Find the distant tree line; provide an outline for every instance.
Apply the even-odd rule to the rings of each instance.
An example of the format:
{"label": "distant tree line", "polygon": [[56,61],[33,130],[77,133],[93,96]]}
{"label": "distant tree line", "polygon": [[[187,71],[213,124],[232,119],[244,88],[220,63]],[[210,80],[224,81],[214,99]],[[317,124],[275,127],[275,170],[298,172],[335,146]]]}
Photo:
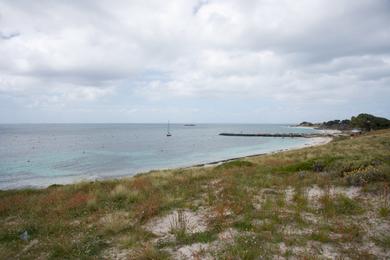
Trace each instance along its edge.
{"label": "distant tree line", "polygon": [[352,127],[351,122],[351,120],[346,119],[344,120],[333,120],[322,123],[322,125],[320,125],[320,127],[325,128],[335,129],[344,130],[350,129]]}
{"label": "distant tree line", "polygon": [[390,120],[386,119],[387,118],[378,117],[368,114],[359,114],[358,116],[354,117],[354,116],[351,118],[350,123],[352,127],[357,128],[368,131],[373,130],[381,129],[390,128]]}
{"label": "distant tree line", "polygon": [[363,113],[356,116],[352,116],[351,119],[339,120],[333,120],[321,123],[315,124],[308,122],[303,122],[298,126],[314,126],[320,128],[330,129],[345,130],[349,130],[355,128],[360,129],[366,131],[390,128],[390,120],[385,118],[379,117],[372,115]]}

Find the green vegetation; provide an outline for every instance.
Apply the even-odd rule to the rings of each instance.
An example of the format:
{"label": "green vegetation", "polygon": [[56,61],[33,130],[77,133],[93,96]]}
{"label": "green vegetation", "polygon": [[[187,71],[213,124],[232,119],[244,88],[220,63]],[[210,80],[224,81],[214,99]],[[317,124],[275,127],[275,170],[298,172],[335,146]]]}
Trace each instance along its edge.
{"label": "green vegetation", "polygon": [[388,234],[380,234],[379,236],[375,237],[374,238],[375,243],[384,248],[388,250],[390,249],[390,235]]}
{"label": "green vegetation", "polygon": [[362,129],[367,131],[381,129],[390,128],[390,120],[386,119],[387,118],[378,117],[368,114],[359,114],[358,116],[354,117],[352,117],[350,122],[351,126]]}
{"label": "green vegetation", "polygon": [[238,160],[233,160],[235,161],[230,161],[217,166],[216,168],[219,169],[227,169],[245,167],[251,167],[256,165],[248,161]]}
{"label": "green vegetation", "polygon": [[360,129],[364,131],[368,131],[384,129],[390,128],[390,120],[372,115],[368,114],[360,114],[357,116],[352,116],[351,119],[337,120],[333,120],[321,123],[317,123],[303,122],[298,125],[300,126],[311,127],[315,127],[327,129],[348,130],[355,128]]}
{"label": "green vegetation", "polygon": [[348,215],[352,215],[359,214],[363,212],[363,209],[356,200],[350,198],[344,195],[338,195],[334,197],[331,197],[327,194],[320,198],[320,201],[322,205],[322,209],[324,213],[328,216],[340,215],[341,214]]}
{"label": "green vegetation", "polygon": [[[65,185],[56,185],[40,190],[31,189],[8,191],[0,191],[0,259],[95,259],[106,258],[161,259],[213,257],[219,259],[246,259],[288,257],[311,259],[320,254],[330,257],[336,255],[340,258],[381,258],[390,258],[389,241],[390,222],[389,213],[390,151],[390,130],[368,132],[358,137],[337,139],[326,145],[226,162],[214,167],[203,167],[150,172],[132,178]],[[27,238],[23,240],[20,236],[27,230]]]}
{"label": "green vegetation", "polygon": [[321,127],[324,128],[334,129],[343,130],[351,129],[353,127],[351,124],[351,120],[346,119],[344,120],[333,120],[325,122],[322,123]]}

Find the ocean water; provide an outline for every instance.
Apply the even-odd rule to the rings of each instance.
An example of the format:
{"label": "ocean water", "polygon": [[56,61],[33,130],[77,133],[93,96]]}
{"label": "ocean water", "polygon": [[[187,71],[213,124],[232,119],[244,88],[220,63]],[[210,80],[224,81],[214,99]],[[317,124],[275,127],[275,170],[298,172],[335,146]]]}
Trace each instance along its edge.
{"label": "ocean water", "polygon": [[222,132],[249,133],[281,133],[300,132],[309,133],[317,130],[298,128],[291,128],[286,125],[226,124],[199,124],[195,126],[185,126],[181,124],[171,124],[171,137],[166,136],[167,124],[25,124],[6,125],[2,124],[0,128],[0,189],[9,189],[25,187],[43,187],[53,184],[64,184],[84,180],[89,180],[128,176],[154,169],[161,169],[188,166],[236,157],[269,152],[301,146],[311,141],[309,139],[301,138],[228,137],[217,135]]}

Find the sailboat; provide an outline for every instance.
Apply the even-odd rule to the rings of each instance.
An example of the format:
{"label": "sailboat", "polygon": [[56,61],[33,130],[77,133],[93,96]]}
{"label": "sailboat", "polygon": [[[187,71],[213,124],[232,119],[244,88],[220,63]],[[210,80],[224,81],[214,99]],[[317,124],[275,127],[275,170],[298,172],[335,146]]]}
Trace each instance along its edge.
{"label": "sailboat", "polygon": [[170,123],[168,120],[167,134],[166,136],[168,137],[172,136],[170,132]]}

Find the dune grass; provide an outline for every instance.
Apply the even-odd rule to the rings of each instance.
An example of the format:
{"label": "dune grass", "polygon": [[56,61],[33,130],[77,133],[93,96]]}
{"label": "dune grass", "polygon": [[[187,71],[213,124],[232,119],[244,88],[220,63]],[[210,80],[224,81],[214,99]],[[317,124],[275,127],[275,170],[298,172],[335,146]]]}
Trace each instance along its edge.
{"label": "dune grass", "polygon": [[[389,238],[387,234],[390,230],[389,206],[390,158],[390,130],[383,130],[366,134],[359,137],[339,139],[325,145],[232,161],[213,167],[156,171],[125,179],[101,181],[62,186],[58,185],[38,190],[29,189],[6,191],[0,191],[0,259],[26,258],[59,259],[90,259],[119,257],[134,259],[170,259],[179,257],[180,249],[195,244],[204,244],[203,249],[192,252],[192,257],[202,257],[250,259],[261,257],[285,257],[310,258],[322,253],[326,256],[380,258],[389,257]],[[192,232],[186,227],[185,216],[164,236],[146,228],[151,220],[162,217],[170,212],[184,209],[195,212],[204,212],[204,220],[207,224],[207,229],[200,232]],[[27,230],[28,240],[21,239],[21,234]],[[368,242],[376,246],[367,248]]]}

